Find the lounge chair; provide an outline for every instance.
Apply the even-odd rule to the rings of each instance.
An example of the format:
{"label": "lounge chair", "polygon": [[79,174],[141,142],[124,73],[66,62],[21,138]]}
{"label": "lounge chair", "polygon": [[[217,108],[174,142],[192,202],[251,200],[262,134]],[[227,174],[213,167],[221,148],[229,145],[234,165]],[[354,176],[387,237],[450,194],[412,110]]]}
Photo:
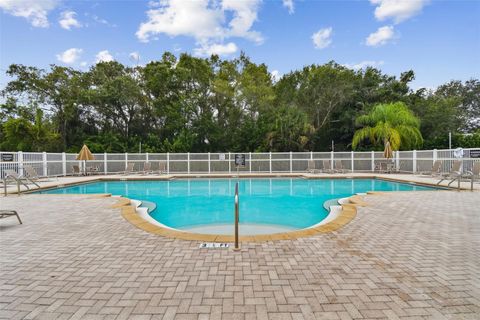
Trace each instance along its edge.
{"label": "lounge chair", "polygon": [[19,222],[19,224],[23,224],[18,214],[15,210],[0,210],[0,219],[5,218],[12,216],[16,216]]}
{"label": "lounge chair", "polygon": [[99,174],[100,172],[100,167],[98,166],[90,166],[85,168],[88,170],[86,170],[86,174],[89,175]]}
{"label": "lounge chair", "polygon": [[45,178],[40,177],[37,172],[33,167],[29,165],[25,165],[23,168],[26,175],[30,180],[35,181],[42,181],[40,180],[47,181],[43,179]]}
{"label": "lounge chair", "polygon": [[451,180],[448,184],[449,187],[455,180],[460,179],[461,179],[462,173],[461,169],[462,163],[461,161],[457,160],[455,160],[453,164],[450,172],[441,175],[441,179],[437,182],[437,185],[446,180]]}
{"label": "lounge chair", "polygon": [[308,160],[307,168],[307,172],[310,173],[317,173],[320,171],[315,168],[315,161],[313,160]]}
{"label": "lounge chair", "polygon": [[335,160],[335,164],[334,162],[335,167],[334,171],[337,172],[342,173],[346,173],[348,171],[343,165],[342,160]]}
{"label": "lounge chair", "polygon": [[331,160],[323,160],[322,163],[323,163],[323,167],[322,172],[329,173],[333,173],[335,172],[332,168],[330,161]]}
{"label": "lounge chair", "polygon": [[134,173],[134,163],[128,163],[126,168],[124,172],[123,173],[124,175],[128,175],[129,174]]}
{"label": "lounge chair", "polygon": [[427,175],[429,176],[436,177],[441,175],[442,161],[440,160],[435,160],[433,164],[431,170],[432,171],[421,172],[421,175]]}
{"label": "lounge chair", "polygon": [[159,161],[158,164],[158,174],[165,174],[167,173],[166,162],[164,161]]}
{"label": "lounge chair", "polygon": [[470,179],[471,183],[471,190],[473,190],[474,181],[476,180],[480,180],[480,162],[475,162],[473,165],[472,170],[467,172],[466,174],[462,175],[462,178]]}
{"label": "lounge chair", "polygon": [[79,165],[72,165],[72,175],[77,176],[82,175],[82,173],[81,173]]}
{"label": "lounge chair", "polygon": [[23,176],[21,176],[16,172],[13,170],[5,170],[4,173],[5,173],[5,177],[3,178],[4,190],[5,197],[7,194],[7,186],[9,182],[15,182],[17,186],[17,190],[19,194],[20,192],[20,185],[24,185],[28,190],[30,189],[29,184],[33,184],[39,188],[41,187],[36,183],[37,182],[31,180],[27,177]]}
{"label": "lounge chair", "polygon": [[145,162],[144,165],[143,169],[142,174],[146,175],[147,174],[152,173],[151,167],[151,163],[149,162]]}

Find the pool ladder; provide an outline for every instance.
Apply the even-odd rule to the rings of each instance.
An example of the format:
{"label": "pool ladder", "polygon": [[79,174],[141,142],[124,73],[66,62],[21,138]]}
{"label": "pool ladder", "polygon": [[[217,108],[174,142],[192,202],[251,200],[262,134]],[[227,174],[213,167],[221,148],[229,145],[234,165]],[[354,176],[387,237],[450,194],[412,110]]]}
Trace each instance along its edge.
{"label": "pool ladder", "polygon": [[234,200],[235,204],[235,215],[234,219],[235,231],[235,246],[233,250],[235,251],[239,251],[240,250],[239,243],[239,195],[238,188],[239,184],[240,183],[236,182],[235,189],[235,196]]}

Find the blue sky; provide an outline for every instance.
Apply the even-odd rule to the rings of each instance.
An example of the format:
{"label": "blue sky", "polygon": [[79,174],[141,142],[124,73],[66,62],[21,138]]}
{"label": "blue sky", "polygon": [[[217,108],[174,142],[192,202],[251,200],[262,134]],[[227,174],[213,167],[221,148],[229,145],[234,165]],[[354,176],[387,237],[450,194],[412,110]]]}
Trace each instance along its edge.
{"label": "blue sky", "polygon": [[412,68],[417,73],[413,88],[426,87],[431,88],[453,79],[464,80],[480,77],[480,1],[393,0],[324,1],[292,0],[265,1],[255,0],[199,0],[125,1],[0,0],[0,50],[1,88],[9,79],[3,74],[10,63],[17,63],[45,68],[52,63],[85,70],[97,61],[114,59],[125,64],[134,64],[136,59],[142,64],[159,59],[164,51],[176,53],[186,52],[199,56],[205,56],[213,52],[225,58],[234,58],[243,50],[254,62],[267,64],[271,72],[280,75],[313,63],[321,64],[331,60],[356,68],[374,65],[393,76]]}

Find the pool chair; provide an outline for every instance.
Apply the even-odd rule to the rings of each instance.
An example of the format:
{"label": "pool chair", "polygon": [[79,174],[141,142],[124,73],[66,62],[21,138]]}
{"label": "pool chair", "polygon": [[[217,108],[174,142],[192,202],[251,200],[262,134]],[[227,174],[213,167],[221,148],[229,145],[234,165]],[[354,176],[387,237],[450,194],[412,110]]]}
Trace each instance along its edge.
{"label": "pool chair", "polygon": [[166,162],[164,161],[159,161],[158,164],[158,174],[165,174],[167,173],[167,169]]}
{"label": "pool chair", "polygon": [[307,167],[307,172],[310,173],[317,173],[320,171],[315,168],[315,161],[313,160],[308,160]]}
{"label": "pool chair", "polygon": [[335,164],[334,162],[335,167],[334,171],[340,173],[345,173],[349,170],[347,169],[343,166],[342,160],[335,160]]}
{"label": "pool chair", "polygon": [[131,174],[134,173],[134,163],[128,163],[126,168],[124,172],[122,173],[125,175]]}
{"label": "pool chair", "polygon": [[331,164],[329,160],[323,160],[322,163],[323,163],[323,167],[322,172],[329,173],[335,173],[335,172],[332,168]]}
{"label": "pool chair", "polygon": [[432,171],[421,172],[421,175],[425,175],[434,177],[441,176],[442,161],[440,160],[436,160],[433,164],[431,170]]}
{"label": "pool chair", "polygon": [[79,165],[72,165],[72,175],[77,176],[82,175],[80,171],[80,169]]}
{"label": "pool chair", "polygon": [[[35,169],[30,165],[25,165],[23,168],[26,175],[30,180],[35,181],[39,181],[39,182],[43,181],[47,181],[49,180],[45,177],[40,177]],[[48,180],[45,180],[46,179]]]}
{"label": "pool chair", "polygon": [[437,185],[446,180],[451,180],[448,184],[449,187],[455,180],[460,179],[461,179],[462,175],[461,166],[462,166],[462,162],[458,160],[455,160],[449,173],[442,174],[440,179],[437,183]]}
{"label": "pool chair", "polygon": [[19,222],[19,224],[23,224],[18,214],[15,210],[0,210],[0,219],[6,218],[12,216],[16,216]]}
{"label": "pool chair", "polygon": [[20,185],[24,185],[27,189],[31,189],[30,188],[29,184],[33,184],[39,188],[41,188],[40,187],[36,182],[31,180],[27,177],[22,175],[22,176],[13,170],[4,170],[5,175],[3,179],[4,190],[4,194],[7,195],[7,187],[9,183],[14,182],[17,186],[18,193],[20,193]]}
{"label": "pool chair", "polygon": [[151,163],[149,162],[145,162],[144,165],[142,173],[144,175],[152,173],[151,167]]}
{"label": "pool chair", "polygon": [[462,178],[469,179],[471,182],[471,190],[473,190],[474,182],[476,181],[480,181],[480,162],[475,162],[473,165],[472,170],[467,172],[466,174],[462,175]]}

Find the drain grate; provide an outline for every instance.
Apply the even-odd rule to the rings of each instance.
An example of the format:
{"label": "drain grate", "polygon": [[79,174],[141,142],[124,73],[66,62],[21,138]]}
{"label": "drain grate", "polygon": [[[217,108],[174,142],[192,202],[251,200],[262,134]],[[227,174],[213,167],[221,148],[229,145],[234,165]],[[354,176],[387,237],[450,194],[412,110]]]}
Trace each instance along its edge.
{"label": "drain grate", "polygon": [[229,244],[227,243],[201,243],[199,246],[199,248],[228,248],[229,246]]}

